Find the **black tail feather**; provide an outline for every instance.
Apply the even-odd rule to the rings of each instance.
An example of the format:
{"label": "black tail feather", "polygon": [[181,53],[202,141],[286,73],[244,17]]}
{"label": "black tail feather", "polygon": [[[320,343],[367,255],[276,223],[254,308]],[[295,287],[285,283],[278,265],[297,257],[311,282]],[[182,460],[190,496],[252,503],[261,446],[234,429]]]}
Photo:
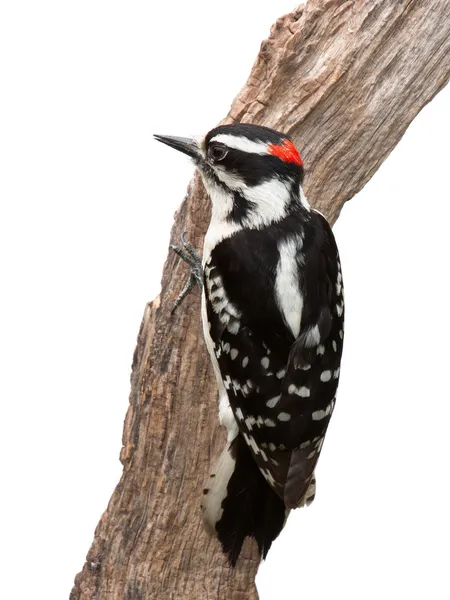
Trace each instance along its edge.
{"label": "black tail feather", "polygon": [[286,510],[283,502],[272,489],[262,475],[245,442],[239,434],[232,443],[230,450],[233,454],[236,461],[234,469],[227,486],[227,494],[222,503],[223,512],[220,519],[216,524],[216,530],[224,552],[226,553],[232,566],[236,565],[244,541],[247,536],[254,537],[257,542],[260,554],[265,558],[273,541],[279,534],[284,526],[286,515]]}

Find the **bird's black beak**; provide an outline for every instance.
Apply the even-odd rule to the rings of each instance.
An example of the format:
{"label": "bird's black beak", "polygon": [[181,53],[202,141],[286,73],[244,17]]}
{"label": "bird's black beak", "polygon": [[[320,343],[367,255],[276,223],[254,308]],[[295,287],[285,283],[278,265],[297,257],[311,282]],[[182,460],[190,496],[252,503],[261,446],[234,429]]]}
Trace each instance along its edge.
{"label": "bird's black beak", "polygon": [[154,137],[157,141],[161,142],[177,150],[186,154],[194,159],[199,159],[198,144],[194,139],[180,137],[156,135],[155,133]]}

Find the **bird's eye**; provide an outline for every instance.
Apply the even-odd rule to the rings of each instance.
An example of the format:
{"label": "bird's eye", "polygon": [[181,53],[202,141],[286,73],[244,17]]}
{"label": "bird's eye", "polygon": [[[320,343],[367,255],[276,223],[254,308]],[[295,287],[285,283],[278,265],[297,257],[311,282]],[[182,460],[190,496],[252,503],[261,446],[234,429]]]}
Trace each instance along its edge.
{"label": "bird's eye", "polygon": [[224,146],[214,145],[210,147],[208,153],[209,153],[209,157],[215,162],[219,162],[225,158],[228,152],[228,151]]}

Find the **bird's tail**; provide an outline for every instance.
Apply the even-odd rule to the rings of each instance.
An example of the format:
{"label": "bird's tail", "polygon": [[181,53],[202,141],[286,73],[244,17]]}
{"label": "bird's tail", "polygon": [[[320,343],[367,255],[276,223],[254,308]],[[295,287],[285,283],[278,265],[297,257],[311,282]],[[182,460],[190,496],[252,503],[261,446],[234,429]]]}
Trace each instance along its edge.
{"label": "bird's tail", "polygon": [[260,553],[264,559],[272,543],[282,530],[287,517],[287,511],[283,502],[266,482],[241,435],[238,434],[224,449],[204,491],[204,499],[202,503],[204,521],[208,530],[218,536],[224,552],[228,557],[231,564],[235,566],[245,538],[249,536],[256,539]]}

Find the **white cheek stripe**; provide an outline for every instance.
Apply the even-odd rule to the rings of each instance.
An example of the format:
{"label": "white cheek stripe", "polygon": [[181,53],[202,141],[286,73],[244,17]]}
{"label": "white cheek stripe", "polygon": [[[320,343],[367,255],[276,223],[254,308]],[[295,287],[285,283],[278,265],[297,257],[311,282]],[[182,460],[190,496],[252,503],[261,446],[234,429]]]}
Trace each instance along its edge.
{"label": "white cheek stripe", "polygon": [[209,143],[214,142],[222,143],[228,147],[249,153],[266,154],[268,151],[268,144],[261,141],[253,141],[241,136],[236,136],[228,134],[220,134],[211,139]]}
{"label": "white cheek stripe", "polygon": [[286,216],[292,188],[291,182],[283,182],[273,177],[272,179],[265,181],[259,185],[242,189],[242,193],[245,198],[256,205],[255,210],[251,211],[246,221],[246,226],[252,228],[259,228],[281,220]]}
{"label": "white cheek stripe", "polygon": [[253,187],[246,187],[242,181],[240,191],[247,200],[255,204],[255,209],[250,212],[244,223],[229,222],[227,218],[233,208],[234,196],[206,176],[202,177],[212,204],[212,214],[210,224],[204,241],[203,265],[207,261],[213,248],[223,239],[228,238],[245,227],[251,229],[258,229],[283,219],[286,215],[286,211],[290,198],[291,184],[284,183],[275,178]]}

